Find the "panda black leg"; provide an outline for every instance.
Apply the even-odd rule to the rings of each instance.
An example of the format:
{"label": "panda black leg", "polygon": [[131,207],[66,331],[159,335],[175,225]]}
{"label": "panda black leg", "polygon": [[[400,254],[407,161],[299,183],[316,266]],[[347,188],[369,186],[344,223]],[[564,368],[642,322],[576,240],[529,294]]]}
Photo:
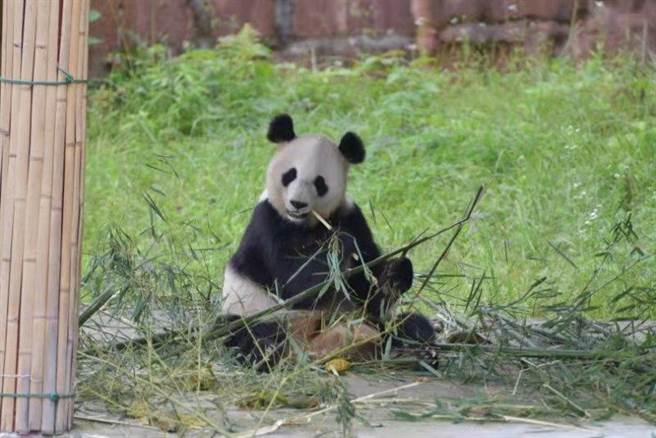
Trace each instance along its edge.
{"label": "panda black leg", "polygon": [[230,334],[224,342],[225,347],[236,349],[238,353],[238,358],[241,363],[248,364],[255,367],[258,372],[269,372],[279,363],[285,352],[287,344],[287,336],[285,328],[280,323],[271,321],[269,322],[261,322],[242,327]]}
{"label": "panda black leg", "polygon": [[430,321],[425,317],[418,313],[404,313],[399,315],[393,323],[394,328],[390,334],[392,347],[394,349],[407,349],[415,356],[433,368],[437,369],[439,365],[437,351],[436,349],[430,348],[436,337],[436,333]]}
{"label": "panda black leg", "polygon": [[419,346],[429,345],[435,341],[436,334],[432,324],[426,317],[418,313],[403,313],[398,316],[393,324],[395,328],[395,333],[393,333],[393,338],[392,345],[396,347]]}

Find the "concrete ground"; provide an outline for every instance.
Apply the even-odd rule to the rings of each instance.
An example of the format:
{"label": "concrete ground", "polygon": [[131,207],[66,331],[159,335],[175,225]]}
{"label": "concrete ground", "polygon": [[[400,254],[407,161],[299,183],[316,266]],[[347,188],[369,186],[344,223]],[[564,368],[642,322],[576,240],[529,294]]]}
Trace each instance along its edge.
{"label": "concrete ground", "polygon": [[[475,384],[463,384],[459,382],[434,378],[419,380],[414,376],[398,372],[389,372],[382,375],[348,373],[343,377],[355,406],[358,418],[353,420],[352,437],[391,437],[414,438],[432,437],[501,438],[513,437],[566,438],[619,437],[656,438],[656,427],[638,418],[617,417],[601,422],[575,422],[570,418],[555,418],[549,421],[539,421],[522,418],[507,418],[507,422],[455,422],[451,419],[427,418],[403,420],[394,415],[395,411],[410,413],[426,412],[435,407],[435,400],[488,400],[495,396],[507,400],[512,388]],[[216,405],[210,402],[213,394],[208,394],[206,399],[189,397],[189,408],[203,411],[217,425],[231,424],[238,437],[254,436],[281,437],[329,437],[342,435],[342,429],[337,420],[337,412],[333,410],[321,412],[308,410],[278,409],[268,412],[240,409],[234,406],[223,413],[217,411]],[[159,428],[140,424],[138,420],[114,416],[106,412],[105,406],[85,402],[76,413],[75,427],[70,437],[172,437],[176,436],[195,437],[218,436],[210,430],[190,429],[183,434],[164,433]],[[130,328],[116,323],[113,319],[103,320],[98,314],[96,325],[88,324],[85,331],[100,343],[108,333],[112,340],[130,338],[135,335]],[[513,405],[528,401],[518,397],[512,397]]]}
{"label": "concrete ground", "polygon": [[[409,421],[395,419],[393,411],[414,412],[424,411],[435,405],[434,401],[440,397],[459,398],[473,398],[484,395],[490,396],[500,392],[502,388],[467,385],[433,379],[417,381],[407,376],[387,376],[383,379],[375,379],[370,376],[349,375],[345,378],[359,415],[365,420],[353,419],[352,436],[363,437],[392,437],[415,438],[429,437],[504,438],[511,437],[572,438],[617,437],[656,438],[656,427],[636,418],[617,417],[601,422],[573,422],[569,419],[561,418],[545,421],[509,417],[505,423],[493,422],[482,423],[446,421],[432,418]],[[248,432],[235,433],[238,437],[250,436],[289,437],[342,436],[342,430],[336,419],[336,411],[331,411],[320,413],[287,409],[273,410],[263,418],[263,411],[250,411],[234,408],[226,412],[236,430]],[[83,420],[78,418],[71,436],[82,437],[154,437],[175,436],[149,426],[129,425],[130,420],[106,418],[108,422],[117,421],[113,424]],[[210,430],[193,429],[187,431],[184,436],[198,437],[213,436]]]}

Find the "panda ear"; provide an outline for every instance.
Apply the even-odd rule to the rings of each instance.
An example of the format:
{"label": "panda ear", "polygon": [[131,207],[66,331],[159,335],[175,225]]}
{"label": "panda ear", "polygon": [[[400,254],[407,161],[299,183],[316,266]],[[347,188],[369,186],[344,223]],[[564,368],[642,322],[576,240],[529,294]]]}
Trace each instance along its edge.
{"label": "panda ear", "polygon": [[267,135],[267,139],[271,142],[275,143],[288,142],[297,137],[294,131],[293,120],[288,114],[281,114],[274,117],[270,122]]}
{"label": "panda ear", "polygon": [[340,141],[339,149],[349,163],[358,164],[364,161],[366,155],[364,145],[359,136],[351,132],[347,132]]}

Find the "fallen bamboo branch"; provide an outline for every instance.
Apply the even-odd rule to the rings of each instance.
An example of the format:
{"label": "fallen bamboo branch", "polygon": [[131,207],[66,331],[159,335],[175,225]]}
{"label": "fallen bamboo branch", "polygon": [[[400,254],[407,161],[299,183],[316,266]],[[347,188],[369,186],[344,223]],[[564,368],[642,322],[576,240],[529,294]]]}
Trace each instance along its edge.
{"label": "fallen bamboo branch", "polygon": [[[293,305],[306,299],[314,297],[326,288],[330,287],[334,283],[331,278],[281,303],[264,310],[228,323],[226,323],[223,315],[219,316],[212,327],[202,335],[203,341],[206,342],[226,336],[232,331],[247,325],[285,309],[290,309]],[[376,266],[398,255],[405,254],[412,249],[455,228],[456,231],[447,245],[448,250],[464,225],[470,221],[473,212],[481,198],[484,189],[481,185],[468,208],[466,215],[460,220],[447,227],[429,235],[418,238],[399,248],[383,255],[371,261],[341,272],[342,278],[347,279],[354,275]],[[178,333],[170,332],[158,334],[148,338],[141,338],[113,344],[112,347],[121,350],[131,346],[138,346],[150,343],[155,346],[174,343],[182,339]],[[85,322],[93,315],[85,313]],[[447,251],[443,251],[439,261],[445,257]],[[102,307],[102,303],[95,303],[94,307],[98,308]],[[435,263],[432,269],[433,273],[439,263]],[[196,335],[191,338],[196,339]]]}
{"label": "fallen bamboo branch", "polygon": [[[308,423],[314,417],[336,410],[339,405],[331,405],[319,410],[303,415],[290,417],[278,420],[272,425],[263,427],[253,430],[248,431],[235,435],[237,437],[245,437],[260,436],[275,432],[282,426],[290,424],[301,424],[301,422]],[[412,388],[425,383],[424,381],[417,381],[411,383],[358,397],[350,400],[350,403],[355,404],[365,402],[374,398]]]}
{"label": "fallen bamboo branch", "polygon": [[637,356],[642,356],[646,357],[653,356],[656,362],[656,353],[645,349],[641,352],[629,351],[588,350],[574,349],[523,348],[519,347],[507,347],[503,346],[486,344],[446,343],[435,343],[429,346],[418,349],[405,349],[400,351],[415,352],[423,352],[431,350],[435,350],[438,354],[444,352],[466,352],[472,354],[484,353],[501,355],[519,358],[567,359],[574,360],[600,360],[604,359],[617,360],[633,358]]}

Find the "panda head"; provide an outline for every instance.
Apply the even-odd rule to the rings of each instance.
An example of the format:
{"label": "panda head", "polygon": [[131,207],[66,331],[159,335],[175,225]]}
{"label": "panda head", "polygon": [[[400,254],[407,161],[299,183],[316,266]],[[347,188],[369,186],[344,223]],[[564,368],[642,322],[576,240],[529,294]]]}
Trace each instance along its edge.
{"label": "panda head", "polygon": [[297,137],[294,131],[293,122],[289,114],[277,115],[270,123],[267,138],[278,147],[268,167],[266,181],[266,198],[282,217],[294,223],[312,225],[316,223],[312,210],[327,219],[341,206],[345,199],[347,176],[350,165],[361,163],[365,157],[365,150],[361,139],[355,133],[347,132],[337,145],[325,137],[318,135],[306,135]]}

